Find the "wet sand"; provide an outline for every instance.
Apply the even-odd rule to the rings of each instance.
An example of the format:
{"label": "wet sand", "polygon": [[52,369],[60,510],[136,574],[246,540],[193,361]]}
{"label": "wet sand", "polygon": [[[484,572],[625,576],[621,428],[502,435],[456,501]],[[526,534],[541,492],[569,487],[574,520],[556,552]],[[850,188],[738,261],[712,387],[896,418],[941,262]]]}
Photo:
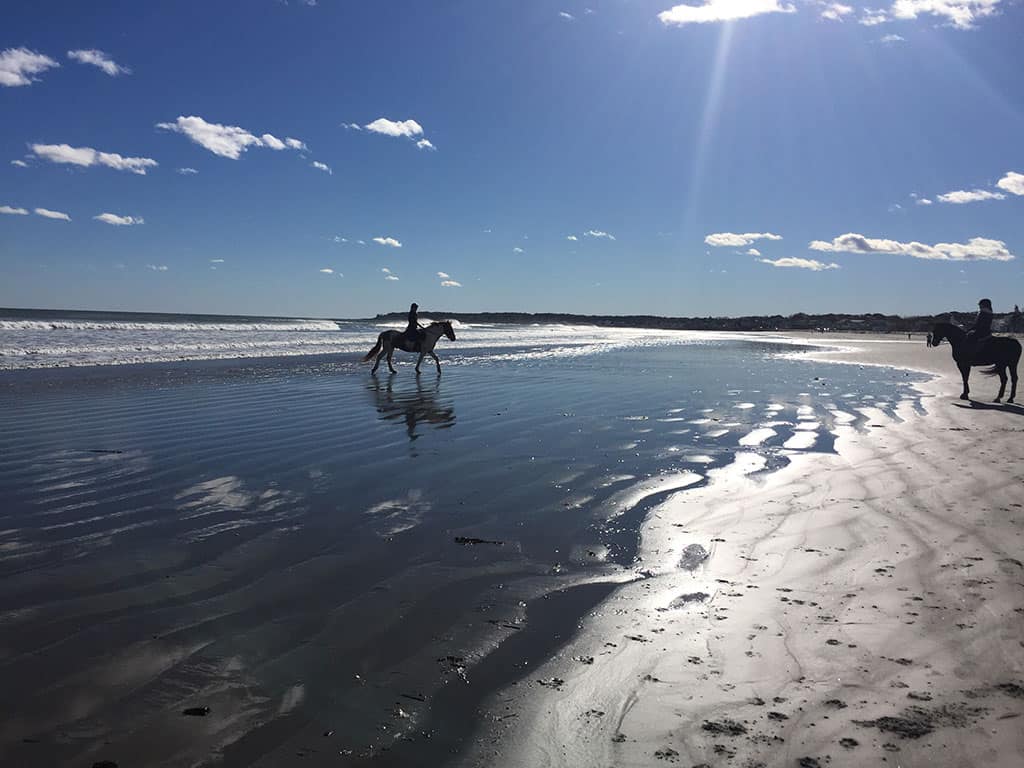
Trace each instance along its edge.
{"label": "wet sand", "polygon": [[853,363],[901,365],[936,374],[923,388],[925,415],[902,406],[895,420],[869,407],[868,430],[836,425],[838,455],[801,456],[775,474],[749,476],[740,469],[720,470],[707,486],[673,496],[654,509],[642,526],[643,577],[621,587],[592,613],[554,659],[489,701],[494,720],[464,764],[511,766],[646,766],[666,764],[760,766],[1016,766],[1024,764],[1024,417],[1021,407],[991,405],[999,380],[973,375],[973,404],[959,401],[960,384],[947,347],[927,350],[921,338],[812,336],[811,341],[856,348],[816,356]]}
{"label": "wet sand", "polygon": [[[14,491],[4,511],[0,669],[8,685],[0,693],[0,755],[12,765],[379,765],[648,765],[656,761],[793,764],[800,757],[858,763],[907,747],[897,734],[853,723],[892,715],[935,727],[908,743],[917,748],[948,733],[953,755],[968,731],[1015,759],[1016,677],[1008,663],[991,675],[996,657],[1020,660],[1020,575],[1013,575],[1021,521],[1018,412],[960,410],[946,395],[926,400],[929,416],[919,416],[902,374],[849,370],[846,387],[822,398],[799,388],[825,386],[807,363],[786,383],[766,381],[760,345],[729,374],[736,388],[693,396],[699,363],[679,382],[680,358],[671,349],[512,368],[486,362],[448,369],[442,379],[367,378],[364,369],[331,359],[166,365],[9,375],[3,395],[15,408],[0,474]],[[871,355],[878,363],[914,361],[920,370],[952,368],[947,351],[882,341]],[[971,456],[971,476],[936,483],[963,456]]]}

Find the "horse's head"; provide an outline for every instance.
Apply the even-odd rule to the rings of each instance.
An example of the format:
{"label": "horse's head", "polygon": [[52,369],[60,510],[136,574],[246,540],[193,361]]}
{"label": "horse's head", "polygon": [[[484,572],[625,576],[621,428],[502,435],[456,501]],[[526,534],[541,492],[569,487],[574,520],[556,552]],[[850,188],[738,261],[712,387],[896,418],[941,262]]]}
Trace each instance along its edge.
{"label": "horse's head", "polygon": [[446,320],[441,323],[443,327],[444,334],[449,340],[454,341],[456,340],[456,336],[451,322],[450,320]]}

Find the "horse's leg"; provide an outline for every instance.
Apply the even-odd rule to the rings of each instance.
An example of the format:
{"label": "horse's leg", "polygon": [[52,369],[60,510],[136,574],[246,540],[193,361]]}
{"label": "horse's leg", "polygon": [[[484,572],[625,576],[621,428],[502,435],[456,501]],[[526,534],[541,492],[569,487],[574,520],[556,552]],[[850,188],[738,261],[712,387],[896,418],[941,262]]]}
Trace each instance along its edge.
{"label": "horse's leg", "polygon": [[970,362],[964,363],[957,363],[962,376],[963,384],[963,391],[960,397],[963,400],[969,400],[969,388],[968,381],[970,373]]}
{"label": "horse's leg", "polygon": [[392,363],[394,347],[389,345],[387,349],[387,362],[389,369],[390,373],[398,373],[394,368]]}
{"label": "horse's leg", "polygon": [[1000,386],[999,393],[993,402],[1000,403],[1004,394],[1007,381],[1006,366],[1000,364],[998,372],[1000,380]]}
{"label": "horse's leg", "polygon": [[430,354],[436,364],[438,376],[441,374],[441,369],[438,356],[436,354],[432,349],[429,354]]}
{"label": "horse's leg", "polygon": [[1015,399],[1018,377],[1017,361],[1014,361],[1011,365],[1010,369],[1011,383],[1011,390],[1009,398],[1007,400],[1008,403],[1014,403]]}
{"label": "horse's leg", "polygon": [[421,350],[415,367],[415,371],[418,375],[420,372],[420,366],[423,360],[426,353]]}
{"label": "horse's leg", "polygon": [[376,358],[375,363],[371,371],[371,374],[375,374],[385,353],[384,344],[381,350],[378,354]]}

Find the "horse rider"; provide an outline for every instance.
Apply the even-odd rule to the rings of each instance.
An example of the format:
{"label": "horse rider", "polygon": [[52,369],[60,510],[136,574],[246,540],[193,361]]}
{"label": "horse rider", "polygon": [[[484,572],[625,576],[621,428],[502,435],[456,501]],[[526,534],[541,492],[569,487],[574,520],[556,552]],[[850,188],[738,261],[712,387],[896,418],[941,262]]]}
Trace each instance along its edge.
{"label": "horse rider", "polygon": [[973,325],[967,332],[967,341],[972,344],[976,353],[981,345],[992,337],[991,329],[993,318],[993,312],[991,300],[987,298],[984,298],[979,301],[979,311]]}
{"label": "horse rider", "polygon": [[419,344],[423,337],[422,327],[418,322],[417,311],[418,313],[418,304],[412,302],[408,316],[408,323],[404,335],[415,352],[419,350]]}

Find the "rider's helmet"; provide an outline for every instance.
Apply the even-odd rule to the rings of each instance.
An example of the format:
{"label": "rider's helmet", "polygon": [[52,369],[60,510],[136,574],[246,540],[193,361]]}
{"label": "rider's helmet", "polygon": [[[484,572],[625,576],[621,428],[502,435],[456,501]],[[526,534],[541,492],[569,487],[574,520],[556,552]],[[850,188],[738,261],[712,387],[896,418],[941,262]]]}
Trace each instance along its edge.
{"label": "rider's helmet", "polygon": [[979,301],[979,307],[983,310],[987,310],[991,312],[992,310],[992,305],[991,300],[987,298],[984,298]]}

